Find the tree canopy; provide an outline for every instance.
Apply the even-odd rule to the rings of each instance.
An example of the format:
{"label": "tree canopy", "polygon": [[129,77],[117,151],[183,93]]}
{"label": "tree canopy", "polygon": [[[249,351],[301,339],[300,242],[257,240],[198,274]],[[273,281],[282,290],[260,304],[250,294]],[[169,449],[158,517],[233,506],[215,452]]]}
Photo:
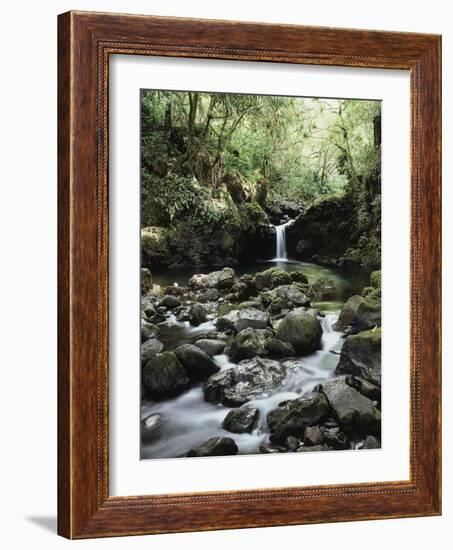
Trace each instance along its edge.
{"label": "tree canopy", "polygon": [[203,230],[205,234],[223,228],[226,239],[231,239],[232,226],[246,228],[251,224],[266,223],[268,209],[273,202],[284,200],[294,201],[307,207],[326,196],[346,196],[354,207],[356,235],[373,231],[377,243],[380,238],[380,170],[381,106],[380,101],[341,99],[308,98],[177,91],[143,90],[141,101],[142,227],[171,227],[178,223],[195,232]]}

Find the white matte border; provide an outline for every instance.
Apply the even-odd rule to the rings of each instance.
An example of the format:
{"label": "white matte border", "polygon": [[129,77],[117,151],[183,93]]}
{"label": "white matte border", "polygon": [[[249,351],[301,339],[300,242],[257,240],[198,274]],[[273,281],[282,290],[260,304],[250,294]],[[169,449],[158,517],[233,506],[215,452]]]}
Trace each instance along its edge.
{"label": "white matte border", "polygon": [[[281,64],[114,55],[110,57],[110,93],[109,97],[110,143],[109,197],[110,207],[110,494],[116,496],[301,486],[329,484],[409,480],[410,418],[409,276],[410,254],[410,99],[408,71]],[[382,449],[374,450],[200,458],[155,459],[139,460],[140,351],[139,314],[140,201],[139,102],[140,88],[268,94],[319,97],[382,99],[382,313],[383,323]]]}

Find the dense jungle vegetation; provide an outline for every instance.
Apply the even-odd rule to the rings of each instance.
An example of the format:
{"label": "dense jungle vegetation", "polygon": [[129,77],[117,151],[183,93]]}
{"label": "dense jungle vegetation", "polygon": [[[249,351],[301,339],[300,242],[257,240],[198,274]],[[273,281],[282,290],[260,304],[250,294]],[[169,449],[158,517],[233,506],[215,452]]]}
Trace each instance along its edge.
{"label": "dense jungle vegetation", "polygon": [[360,264],[375,267],[380,265],[380,153],[381,131],[380,101],[316,99],[213,93],[153,91],[143,91],[141,99],[142,233],[143,264],[148,267],[163,266],[172,267],[214,265],[234,265],[248,257],[272,257],[275,236],[272,227],[290,218],[296,220],[287,231],[288,252],[291,257],[341,265]]}

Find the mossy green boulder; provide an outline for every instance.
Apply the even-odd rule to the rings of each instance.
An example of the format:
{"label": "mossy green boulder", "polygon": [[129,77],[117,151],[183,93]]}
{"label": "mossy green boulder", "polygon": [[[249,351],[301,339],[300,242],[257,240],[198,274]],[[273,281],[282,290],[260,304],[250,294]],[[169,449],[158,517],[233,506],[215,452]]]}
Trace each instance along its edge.
{"label": "mossy green boulder", "polygon": [[276,335],[278,339],[291,344],[294,348],[297,354],[303,355],[307,355],[321,348],[322,329],[321,325],[316,317],[300,309],[296,309],[288,313],[280,323],[276,331]]}

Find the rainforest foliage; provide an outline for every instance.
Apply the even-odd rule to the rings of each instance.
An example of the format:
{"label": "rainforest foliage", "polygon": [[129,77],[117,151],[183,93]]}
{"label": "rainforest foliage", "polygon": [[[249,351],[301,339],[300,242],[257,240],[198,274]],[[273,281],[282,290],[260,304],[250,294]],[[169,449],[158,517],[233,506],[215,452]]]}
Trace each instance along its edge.
{"label": "rainforest foliage", "polygon": [[[299,206],[302,212],[307,212],[320,201],[341,200],[349,204],[348,220],[332,220],[327,232],[335,230],[335,223],[349,223],[349,240],[337,254],[348,253],[363,263],[377,264],[376,245],[380,252],[380,152],[381,130],[380,105],[379,101],[322,99],[193,92],[142,91],[141,104],[142,228],[149,228],[148,235],[161,235],[160,239],[176,239],[181,231],[195,239],[201,234],[204,244],[214,233],[221,250],[210,250],[209,254],[232,258],[236,256],[235,240],[258,226],[269,224],[269,214],[273,206],[290,202]],[[185,259],[181,256],[179,262],[201,262],[199,256]],[[366,257],[371,248],[375,257],[370,260]],[[153,238],[154,246],[166,247]]]}

